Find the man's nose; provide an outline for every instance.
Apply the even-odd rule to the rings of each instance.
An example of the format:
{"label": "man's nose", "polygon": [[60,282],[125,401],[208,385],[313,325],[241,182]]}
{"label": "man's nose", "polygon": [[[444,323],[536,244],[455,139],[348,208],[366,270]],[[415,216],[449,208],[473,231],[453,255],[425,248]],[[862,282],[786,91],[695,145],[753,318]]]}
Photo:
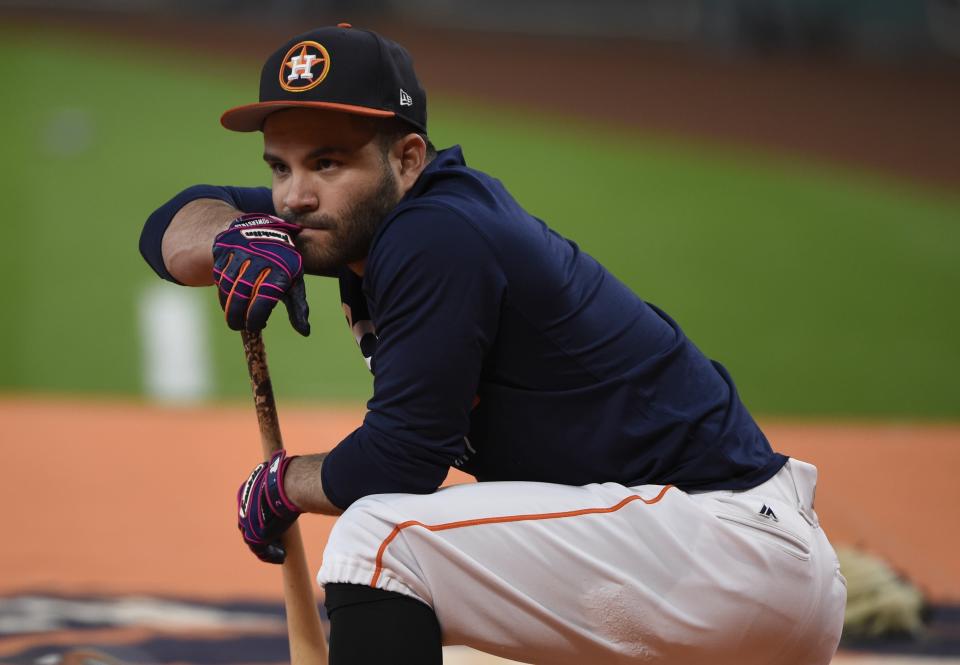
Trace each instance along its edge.
{"label": "man's nose", "polygon": [[304,176],[292,175],[289,188],[286,193],[284,203],[289,210],[296,213],[311,212],[318,209],[319,205],[319,198],[315,189],[310,186],[309,177]]}

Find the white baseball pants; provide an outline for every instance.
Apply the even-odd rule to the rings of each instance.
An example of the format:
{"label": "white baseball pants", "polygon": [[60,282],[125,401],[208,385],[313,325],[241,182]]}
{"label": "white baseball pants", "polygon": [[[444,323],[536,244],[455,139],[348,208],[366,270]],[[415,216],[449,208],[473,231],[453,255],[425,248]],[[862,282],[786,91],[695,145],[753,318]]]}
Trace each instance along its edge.
{"label": "white baseball pants", "polygon": [[611,482],[580,487],[528,482],[495,482],[452,486],[428,495],[389,494],[368,496],[352,505],[336,522],[325,551],[318,582],[364,584],[409,595],[431,606],[437,614],[445,645],[465,645],[512,660],[542,664],[624,663],[681,663],[685,665],[817,665],[829,663],[839,641],[847,592],[835,555],[812,510],[817,470],[807,463],[792,459],[774,478],[751,490],[686,493],[669,486],[646,485],[629,488]]}

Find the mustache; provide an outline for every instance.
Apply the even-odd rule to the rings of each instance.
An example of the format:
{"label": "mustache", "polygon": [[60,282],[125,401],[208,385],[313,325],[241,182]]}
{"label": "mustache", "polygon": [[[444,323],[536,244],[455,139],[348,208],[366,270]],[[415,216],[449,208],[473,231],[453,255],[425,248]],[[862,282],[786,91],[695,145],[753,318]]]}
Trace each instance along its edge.
{"label": "mustache", "polygon": [[338,226],[332,216],[326,214],[320,215],[315,215],[299,213],[288,213],[279,216],[285,221],[302,227],[307,229],[324,230],[333,230]]}

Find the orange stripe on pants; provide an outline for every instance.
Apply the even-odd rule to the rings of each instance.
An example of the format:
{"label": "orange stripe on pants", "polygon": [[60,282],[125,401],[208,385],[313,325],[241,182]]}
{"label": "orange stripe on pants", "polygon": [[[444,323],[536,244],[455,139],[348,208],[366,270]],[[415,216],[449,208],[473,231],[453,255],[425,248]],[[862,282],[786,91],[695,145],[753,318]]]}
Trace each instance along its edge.
{"label": "orange stripe on pants", "polygon": [[375,588],[382,571],[382,561],[386,550],[390,543],[405,529],[412,526],[418,526],[435,532],[480,525],[502,523],[556,519],[593,514],[602,514],[615,512],[632,502],[638,500],[649,506],[660,501],[672,485],[665,485],[656,497],[649,499],[645,499],[638,495],[630,495],[611,507],[601,508],[592,508],[561,512],[505,516],[458,521],[434,525],[430,525],[414,520],[406,521],[395,526],[392,531],[384,540],[379,547],[376,559],[376,567],[370,583],[371,587]]}

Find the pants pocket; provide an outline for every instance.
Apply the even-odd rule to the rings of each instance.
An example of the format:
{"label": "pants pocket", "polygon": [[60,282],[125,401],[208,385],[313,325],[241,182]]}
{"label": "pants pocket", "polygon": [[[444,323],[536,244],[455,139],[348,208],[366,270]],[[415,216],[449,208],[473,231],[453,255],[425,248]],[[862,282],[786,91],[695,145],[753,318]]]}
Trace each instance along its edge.
{"label": "pants pocket", "polygon": [[[800,560],[809,561],[811,554],[810,527],[797,511],[779,502],[764,502],[756,497],[748,499],[737,497],[716,497],[715,516],[733,528],[743,530],[748,536],[775,546],[784,552]],[[766,508],[766,514],[760,512]]]}

